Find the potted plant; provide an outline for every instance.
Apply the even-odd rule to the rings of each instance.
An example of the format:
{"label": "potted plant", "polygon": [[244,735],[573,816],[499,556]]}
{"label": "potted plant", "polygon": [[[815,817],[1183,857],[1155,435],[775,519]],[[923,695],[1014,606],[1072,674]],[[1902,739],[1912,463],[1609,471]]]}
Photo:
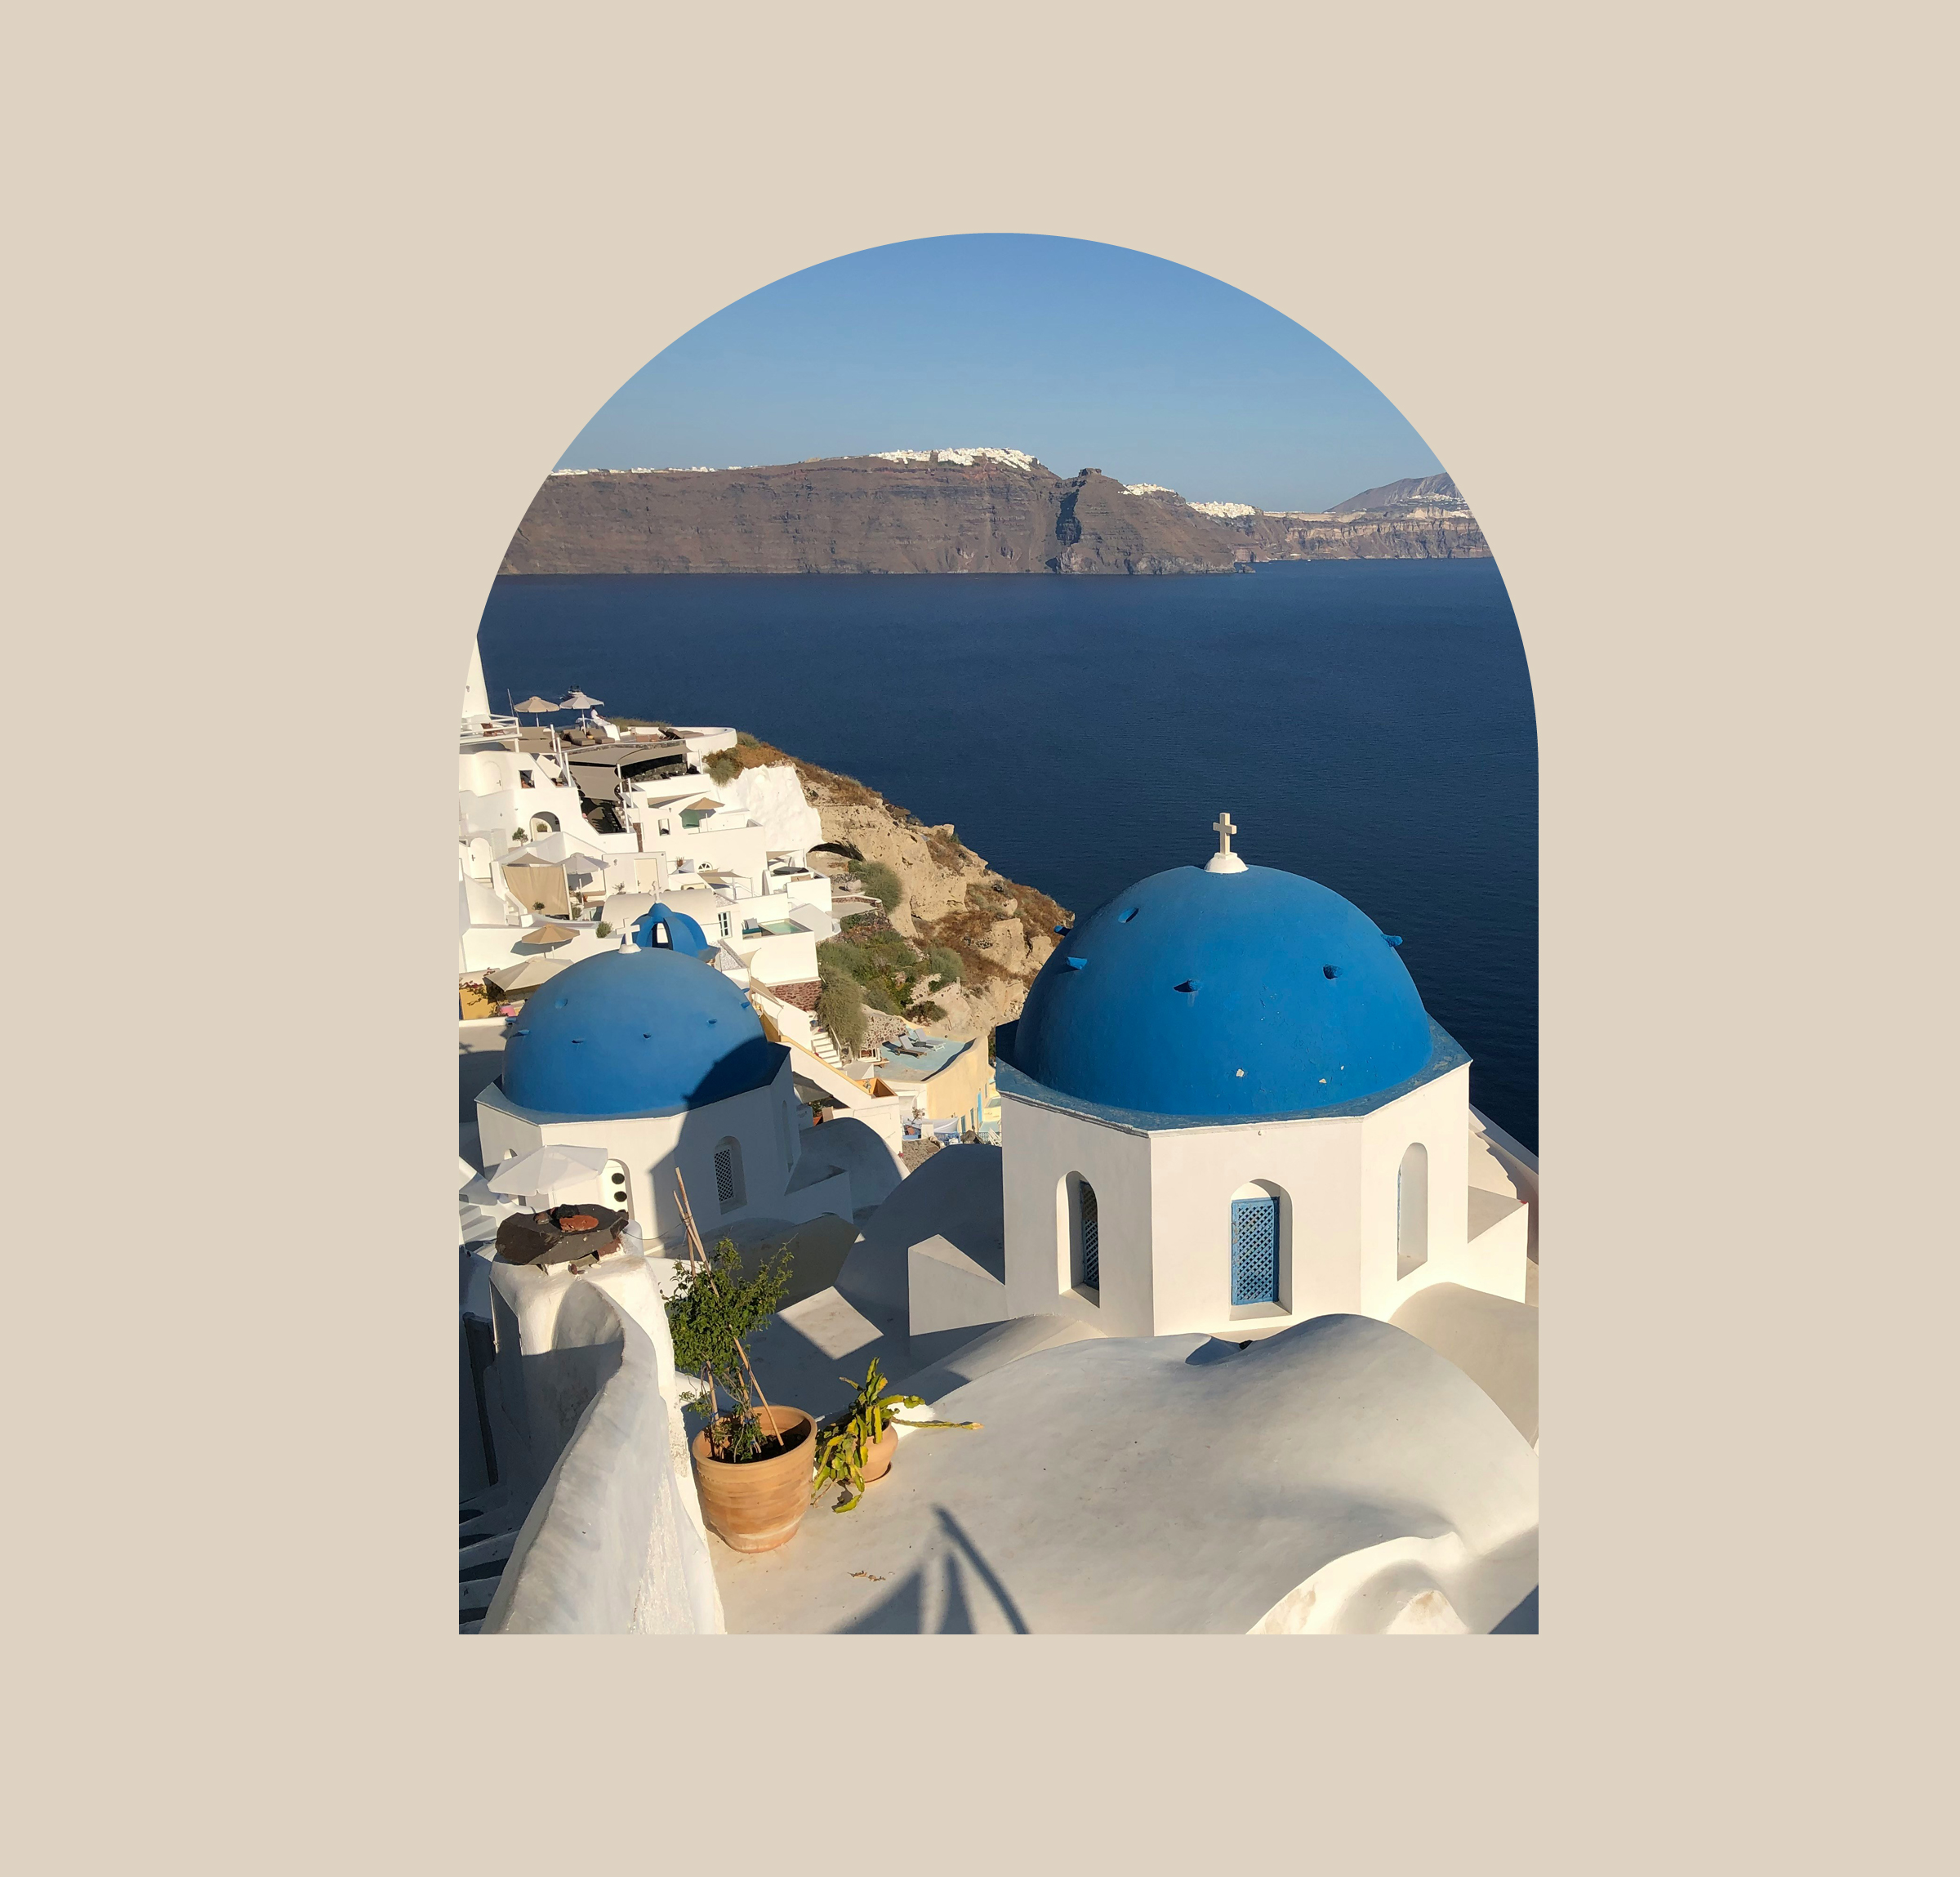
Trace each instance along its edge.
{"label": "potted plant", "polygon": [[787,1249],[746,1277],[738,1252],[728,1237],[719,1241],[711,1260],[702,1250],[682,1187],[681,1192],[690,1255],[666,1307],[678,1371],[699,1379],[698,1392],[682,1402],[703,1424],[691,1444],[704,1521],[733,1549],[752,1553],[775,1549],[793,1536],[808,1506],[814,1448],[815,1420],[804,1411],[768,1403],[750,1362],[744,1339],[773,1316],[790,1277],[791,1258]]}
{"label": "potted plant", "polygon": [[[839,1486],[841,1496],[833,1511],[846,1513],[858,1506],[867,1486],[884,1478],[891,1467],[899,1437],[894,1422],[898,1410],[924,1407],[924,1398],[915,1395],[891,1396],[884,1393],[890,1385],[874,1357],[862,1382],[853,1383],[848,1376],[840,1377],[857,1391],[852,1402],[819,1431],[811,1496],[813,1501],[826,1484]],[[982,1423],[938,1420],[906,1420],[907,1428],[978,1429]]]}

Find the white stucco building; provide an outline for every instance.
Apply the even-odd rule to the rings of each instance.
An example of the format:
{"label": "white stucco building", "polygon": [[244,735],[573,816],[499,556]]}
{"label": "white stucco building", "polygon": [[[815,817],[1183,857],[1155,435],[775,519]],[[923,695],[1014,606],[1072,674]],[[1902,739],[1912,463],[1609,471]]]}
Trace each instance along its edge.
{"label": "white stucco building", "polygon": [[808,849],[822,836],[794,769],[784,764],[743,770],[722,786],[699,771],[707,758],[737,742],[733,729],[633,729],[592,716],[568,731],[527,725],[488,710],[479,658],[473,650],[459,733],[459,975],[474,979],[528,956],[527,930],[548,920],[579,928],[579,938],[551,956],[567,963],[601,948],[600,923],[618,930],[658,899],[686,912],[760,986],[814,979],[817,943],[836,933],[830,876],[808,866]]}
{"label": "white stucco building", "polygon": [[996,1035],[1002,1117],[1004,1285],[970,1285],[975,1323],[1053,1312],[1117,1336],[1201,1331],[1243,1340],[1333,1312],[1388,1318],[1416,1291],[1444,1282],[1524,1301],[1530,1277],[1527,1205],[1490,1170],[1491,1147],[1468,1103],[1468,1056],[1426,1013],[1393,938],[1339,895],[1303,877],[1244,864],[1225,834],[1207,866],[1177,867],[1140,882],[1076,925],[1031,987],[1021,1019]]}

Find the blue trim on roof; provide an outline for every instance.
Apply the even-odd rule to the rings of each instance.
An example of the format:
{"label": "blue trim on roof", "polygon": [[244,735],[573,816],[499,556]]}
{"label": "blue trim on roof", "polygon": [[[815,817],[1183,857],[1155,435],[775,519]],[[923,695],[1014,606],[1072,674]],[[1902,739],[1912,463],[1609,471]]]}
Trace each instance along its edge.
{"label": "blue trim on roof", "polygon": [[1146,1133],[1307,1121],[1351,1118],[1370,1114],[1417,1089],[1471,1063],[1472,1056],[1431,1017],[1432,1054],[1419,1072],[1375,1095],[1336,1104],[1294,1111],[1248,1115],[1180,1115],[1127,1109],[1080,1099],[1040,1083],[1014,1066],[1012,1057],[1018,1023],[1001,1024],[996,1031],[995,1083],[1000,1095],[1073,1114],[1126,1131]]}
{"label": "blue trim on roof", "polygon": [[[631,1108],[609,1114],[532,1109],[512,1099],[499,1081],[488,1085],[476,1097],[478,1103],[510,1113],[537,1126],[611,1120],[666,1118],[686,1113],[703,1104],[697,1101],[681,1101],[665,1108]],[[764,1047],[773,1065],[749,1089],[733,1089],[728,1093],[740,1094],[769,1086],[775,1081],[782,1064],[791,1059],[791,1051],[786,1045],[765,1043]]]}

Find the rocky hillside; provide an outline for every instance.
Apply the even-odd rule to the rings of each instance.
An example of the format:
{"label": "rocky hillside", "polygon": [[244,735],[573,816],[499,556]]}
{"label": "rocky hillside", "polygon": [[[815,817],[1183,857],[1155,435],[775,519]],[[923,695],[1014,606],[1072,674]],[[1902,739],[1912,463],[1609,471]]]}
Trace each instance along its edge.
{"label": "rocky hillside", "polygon": [[[951,824],[928,826],[859,782],[796,759],[765,743],[748,738],[715,760],[719,767],[791,763],[821,820],[824,840],[854,851],[865,862],[882,862],[898,874],[903,895],[889,915],[889,925],[915,947],[943,947],[959,956],[961,979],[929,993],[946,1016],[929,1022],[932,1030],[955,1037],[978,1036],[1018,1016],[1028,986],[1055,944],[1054,926],[1069,921],[1066,911],[1040,891],[1004,879],[960,841]],[[818,854],[815,860],[831,859],[840,872],[852,865],[847,858]]]}
{"label": "rocky hillside", "polygon": [[1446,474],[1417,479],[1406,479],[1362,492],[1334,506],[1330,514],[1339,515],[1357,512],[1383,512],[1419,506],[1430,506],[1446,510],[1467,510],[1467,506],[1452,479]]}
{"label": "rocky hillside", "polygon": [[1260,513],[1242,523],[1259,560],[1299,559],[1420,558],[1487,555],[1490,551],[1464,499],[1448,475],[1401,479],[1353,496],[1325,513],[1288,512]]}
{"label": "rocky hillside", "polygon": [[[911,573],[1218,573],[1263,560],[1488,555],[1480,529],[1447,477],[1410,479],[1321,514],[1268,514],[1227,502],[1197,507],[1168,488],[1121,483],[1093,468],[1062,478],[1019,452],[909,452],[729,470],[648,470],[570,472],[548,477],[515,533],[501,571],[506,574]],[[1418,489],[1371,507],[1353,504]]]}

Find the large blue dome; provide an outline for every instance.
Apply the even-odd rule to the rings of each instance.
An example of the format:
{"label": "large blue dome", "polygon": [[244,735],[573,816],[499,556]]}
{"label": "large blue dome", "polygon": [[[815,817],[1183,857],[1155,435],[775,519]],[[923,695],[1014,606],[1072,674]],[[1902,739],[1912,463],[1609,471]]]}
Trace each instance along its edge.
{"label": "large blue dome", "polygon": [[532,996],[510,1027],[501,1086],[510,1101],[534,1112],[604,1117],[672,1112],[764,1086],[775,1077],[783,1051],[768,1041],[759,1019],[739,987],[712,968],[679,950],[637,948],[587,957],[552,978]]}
{"label": "large blue dome", "polygon": [[1325,886],[1290,872],[1257,867],[1218,873],[1186,865],[1152,876],[1106,903],[1062,938],[1031,988],[1019,1023],[1004,1033],[1000,1052],[1012,1068],[1061,1094],[1107,1108],[1172,1116],[1244,1118],[1308,1112],[1364,1100],[1418,1076],[1432,1056],[1432,1028],[1414,983],[1388,937],[1356,906]]}

